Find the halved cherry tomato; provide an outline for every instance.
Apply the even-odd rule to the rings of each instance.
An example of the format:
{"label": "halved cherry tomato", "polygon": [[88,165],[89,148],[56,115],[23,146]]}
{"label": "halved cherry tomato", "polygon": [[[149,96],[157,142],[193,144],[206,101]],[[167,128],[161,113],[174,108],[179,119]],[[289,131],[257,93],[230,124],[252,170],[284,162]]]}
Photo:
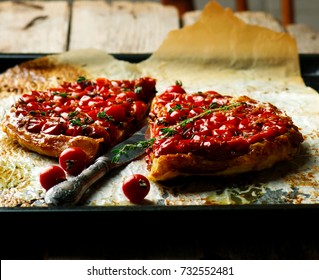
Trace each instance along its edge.
{"label": "halved cherry tomato", "polygon": [[53,135],[58,135],[63,133],[63,127],[61,123],[54,123],[48,122],[44,124],[41,129],[43,133]]}
{"label": "halved cherry tomato", "polygon": [[40,132],[43,125],[44,125],[44,121],[36,119],[31,119],[27,126],[26,125],[26,130],[33,133],[38,133]]}
{"label": "halved cherry tomato", "polygon": [[66,149],[60,154],[59,159],[59,163],[62,168],[70,175],[76,176],[77,175],[81,173],[87,165],[89,160],[87,155],[81,148],[77,147],[71,147]]}
{"label": "halved cherry tomato", "polygon": [[41,186],[47,190],[48,190],[57,184],[65,180],[66,180],[66,175],[64,171],[60,166],[56,165],[52,165],[44,169],[40,174],[40,178],[39,178]]}
{"label": "halved cherry tomato", "polygon": [[35,95],[31,94],[23,94],[21,98],[22,101],[27,104],[30,102],[35,102],[37,101],[37,97]]}
{"label": "halved cherry tomato", "polygon": [[126,117],[126,115],[125,108],[123,106],[119,105],[113,105],[105,110],[105,113],[113,118],[115,122],[118,122],[125,121]]}
{"label": "halved cherry tomato", "polygon": [[147,106],[144,102],[140,101],[136,101],[133,106],[133,114],[136,118],[138,121],[143,119],[144,118],[147,111]]}
{"label": "halved cherry tomato", "polygon": [[126,177],[123,183],[122,188],[123,192],[125,195],[132,203],[139,204],[141,203],[149,192],[150,190],[150,183],[148,179],[144,176],[140,174],[133,174],[132,176]]}
{"label": "halved cherry tomato", "polygon": [[39,102],[32,101],[30,102],[28,102],[26,106],[28,110],[29,111],[33,111],[40,110],[41,108],[41,104],[37,103]]}

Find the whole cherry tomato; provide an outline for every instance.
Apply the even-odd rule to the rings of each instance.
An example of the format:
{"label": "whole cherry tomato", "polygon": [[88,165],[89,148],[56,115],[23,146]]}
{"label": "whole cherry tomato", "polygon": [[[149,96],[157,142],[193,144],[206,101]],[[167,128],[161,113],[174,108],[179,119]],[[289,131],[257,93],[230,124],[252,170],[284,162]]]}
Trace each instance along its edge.
{"label": "whole cherry tomato", "polygon": [[182,83],[180,81],[176,81],[176,84],[171,86],[166,89],[166,92],[171,93],[185,93],[185,91],[182,86]]}
{"label": "whole cherry tomato", "polygon": [[41,186],[47,190],[48,190],[57,184],[65,180],[66,180],[66,175],[64,171],[60,166],[56,165],[52,165],[44,169],[40,174],[40,178],[39,178]]}
{"label": "whole cherry tomato", "polygon": [[77,147],[71,147],[66,149],[60,154],[59,159],[59,163],[62,168],[70,175],[76,176],[77,175],[81,173],[87,165],[89,160],[87,155],[81,148]]}
{"label": "whole cherry tomato", "polygon": [[150,188],[150,183],[148,179],[144,176],[140,174],[133,174],[132,176],[126,177],[123,183],[122,188],[123,192],[125,195],[132,203],[139,204],[141,203],[149,192]]}

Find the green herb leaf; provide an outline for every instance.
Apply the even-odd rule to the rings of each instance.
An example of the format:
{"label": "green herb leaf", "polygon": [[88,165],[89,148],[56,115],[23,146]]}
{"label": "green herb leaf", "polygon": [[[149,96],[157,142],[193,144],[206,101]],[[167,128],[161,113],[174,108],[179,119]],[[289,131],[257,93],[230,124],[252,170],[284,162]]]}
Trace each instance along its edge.
{"label": "green herb leaf", "polygon": [[140,86],[139,86],[135,88],[134,91],[137,95],[138,94],[144,89]]}
{"label": "green herb leaf", "polygon": [[88,81],[86,77],[82,76],[79,76],[77,80],[75,81],[78,83],[87,82]]}
{"label": "green herb leaf", "polygon": [[104,119],[110,121],[114,121],[114,119],[111,115],[110,117],[108,114],[107,115],[105,111],[102,111],[97,113],[97,118]]}
{"label": "green herb leaf", "polygon": [[181,80],[176,80],[175,83],[175,85],[183,87],[181,86],[183,85]]}
{"label": "green herb leaf", "polygon": [[218,105],[218,103],[216,102],[212,102],[209,106],[210,109],[216,108]]}
{"label": "green herb leaf", "polygon": [[68,94],[67,92],[52,92],[53,95],[57,95],[63,97],[63,98],[67,98]]}
{"label": "green herb leaf", "polygon": [[120,158],[122,155],[127,156],[127,152],[131,150],[134,150],[139,148],[141,149],[145,149],[152,146],[154,143],[156,139],[154,138],[150,138],[150,139],[142,141],[140,141],[134,144],[129,144],[125,145],[119,149],[114,149],[112,152],[116,155],[112,158],[111,162],[114,163],[118,162]]}
{"label": "green herb leaf", "polygon": [[174,129],[169,127],[166,127],[159,130],[162,132],[163,137],[169,137],[173,135],[174,135],[175,131]]}
{"label": "green herb leaf", "polygon": [[181,104],[176,104],[176,105],[172,107],[169,111],[169,113],[171,113],[177,110],[182,110],[183,108]]}
{"label": "green herb leaf", "polygon": [[71,118],[75,117],[78,113],[78,111],[71,111],[73,112],[69,112],[68,117]]}
{"label": "green herb leaf", "polygon": [[232,108],[240,106],[241,104],[240,102],[236,102],[229,105],[225,105],[218,108],[223,111],[227,111],[231,109]]}
{"label": "green herb leaf", "polygon": [[71,120],[70,121],[71,125],[74,126],[81,126],[84,124],[82,123],[80,118],[76,118]]}

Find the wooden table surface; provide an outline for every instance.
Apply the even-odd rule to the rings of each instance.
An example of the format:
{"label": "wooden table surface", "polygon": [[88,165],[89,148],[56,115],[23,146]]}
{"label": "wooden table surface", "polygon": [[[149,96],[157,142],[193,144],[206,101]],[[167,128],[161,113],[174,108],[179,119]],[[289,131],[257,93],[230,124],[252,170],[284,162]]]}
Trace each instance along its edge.
{"label": "wooden table surface", "polygon": [[170,30],[179,28],[178,10],[171,6],[164,6],[158,3],[146,2],[140,2],[117,1],[110,3],[103,1],[35,1],[29,2],[13,1],[0,2],[0,53],[57,53],[79,48],[95,48],[104,50],[110,53],[150,53],[157,49]]}
{"label": "wooden table surface", "polygon": [[[72,1],[0,1],[0,53],[58,53],[70,50],[84,48],[95,48],[104,50],[109,53],[152,53],[159,47],[169,31],[195,22],[199,16],[200,11],[186,12],[181,19],[175,6],[164,5],[154,2],[105,1],[101,0],[92,1],[74,0]],[[319,37],[317,32],[304,26],[294,25],[285,29],[296,37],[301,53],[319,53]],[[265,12],[249,12],[237,13],[240,18],[247,22],[268,27],[277,31],[285,31],[284,27],[274,18]]]}
{"label": "wooden table surface", "polygon": [[[249,216],[235,218],[226,223],[214,216],[200,224],[200,217],[181,220],[176,216],[177,225],[152,217],[140,228],[128,224],[134,221],[117,221],[117,225],[105,218],[96,221],[92,219],[92,224],[81,225],[81,216],[70,220],[70,224],[59,224],[56,220],[53,226],[45,216],[38,220],[27,217],[22,221],[13,221],[13,227],[1,230],[6,233],[3,240],[15,238],[12,247],[1,248],[2,258],[46,258],[53,259],[67,258],[139,259],[282,259],[319,258],[319,244],[316,237],[298,228],[298,220],[292,219],[286,228],[287,219],[283,216],[281,225],[276,231],[270,230],[274,227],[271,217],[255,215],[255,221],[260,221],[261,229],[256,225],[249,231],[235,226],[237,221],[253,218],[249,212]],[[198,16],[198,12],[187,14],[180,20],[177,10],[173,7],[150,2],[134,3],[119,0],[110,5],[105,1],[0,1],[0,53],[58,53],[74,49],[94,47],[112,53],[152,53],[157,49],[169,31],[194,22]],[[318,43],[316,32],[310,39]],[[277,23],[271,18],[273,28],[278,28]],[[269,219],[266,223],[261,219]],[[148,225],[150,220],[154,226]],[[229,226],[223,228],[222,223]],[[253,21],[248,16],[247,21]],[[148,239],[154,240],[149,244]],[[184,228],[180,227],[184,222]],[[107,238],[110,233],[111,239]],[[8,222],[12,221],[10,216]]]}

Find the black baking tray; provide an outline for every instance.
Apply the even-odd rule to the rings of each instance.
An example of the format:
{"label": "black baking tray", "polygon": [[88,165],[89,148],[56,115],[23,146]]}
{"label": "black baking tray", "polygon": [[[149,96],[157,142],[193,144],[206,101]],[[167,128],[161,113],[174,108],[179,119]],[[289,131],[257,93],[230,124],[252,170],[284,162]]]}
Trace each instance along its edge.
{"label": "black baking tray", "polygon": [[[5,258],[30,258],[38,258],[37,254],[22,253],[19,248],[30,248],[25,244],[30,238],[32,244],[39,249],[50,245],[62,249],[68,246],[72,250],[78,247],[85,250],[92,247],[98,239],[102,239],[106,236],[119,242],[131,238],[137,242],[142,242],[144,238],[155,238],[157,243],[164,238],[183,240],[186,246],[193,242],[199,242],[202,249],[208,248],[213,250],[213,242],[219,242],[228,238],[228,245],[233,243],[229,241],[239,239],[249,242],[256,242],[256,247],[264,237],[263,244],[268,244],[265,240],[273,240],[278,237],[278,233],[289,241],[286,245],[295,242],[295,238],[311,238],[315,232],[314,227],[319,215],[319,204],[296,205],[290,204],[263,204],[259,205],[216,205],[194,206],[175,206],[149,205],[96,207],[90,206],[81,206],[52,208],[38,207],[24,208],[16,207],[0,208],[0,221],[3,237],[17,240],[13,248],[21,253],[14,255],[12,250],[6,251]],[[302,76],[306,84],[319,92],[319,55],[300,55],[300,64]],[[0,73],[20,63],[48,54],[0,54]],[[118,59],[136,63],[148,58],[151,54],[112,54]],[[41,246],[36,242],[42,242],[46,246]],[[147,250],[148,246],[143,245],[142,249]],[[214,254],[205,256],[214,258]]]}
{"label": "black baking tray", "polygon": [[[319,54],[300,54],[299,57],[301,73],[306,85],[311,87],[318,91],[319,91]],[[33,59],[50,54],[30,53],[23,54],[7,53],[0,53],[0,73],[4,72],[7,69],[15,66],[26,61]],[[186,213],[188,210],[203,209],[206,211],[214,209],[214,211],[224,209],[224,207],[220,206],[190,207],[186,206],[184,207],[180,206],[176,207],[158,206],[152,206],[150,207],[144,206],[139,209],[142,210],[153,211],[154,209],[158,209],[180,210]],[[121,207],[112,208],[114,207],[77,207],[74,208],[54,209],[54,213],[74,211],[83,213],[89,211],[91,212],[102,211],[117,213]],[[112,54],[115,58],[133,63],[138,63],[150,57],[151,53],[141,54]],[[53,211],[53,209],[41,208],[33,208],[16,210],[20,208],[4,209],[0,207],[0,212],[9,214],[15,212],[26,212],[35,214],[39,212]],[[255,206],[250,205],[245,208],[254,208],[254,211],[264,207],[276,211],[278,207],[274,207],[267,204]],[[300,205],[292,205],[286,204],[279,207],[281,209],[300,209]],[[126,205],[124,209],[138,211],[139,208],[135,206],[131,207]],[[226,209],[234,209],[239,210],[234,206],[226,206]],[[309,205],[310,208],[319,208],[319,205]],[[241,209],[246,207],[240,206],[236,206]]]}

